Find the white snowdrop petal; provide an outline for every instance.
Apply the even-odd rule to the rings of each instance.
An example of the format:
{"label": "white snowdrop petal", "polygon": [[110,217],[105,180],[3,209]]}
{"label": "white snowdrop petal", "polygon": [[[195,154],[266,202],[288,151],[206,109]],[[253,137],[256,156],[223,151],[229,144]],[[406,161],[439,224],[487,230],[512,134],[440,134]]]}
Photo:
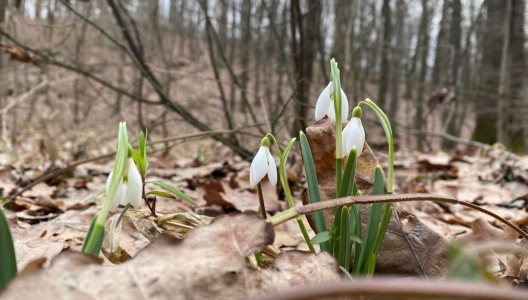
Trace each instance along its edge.
{"label": "white snowdrop petal", "polygon": [[348,155],[353,146],[355,146],[357,150],[357,155],[360,155],[364,145],[365,135],[361,122],[360,118],[352,118],[343,131],[343,155]]}
{"label": "white snowdrop petal", "polygon": [[259,182],[260,182],[265,175],[266,175],[268,168],[266,156],[266,152],[267,147],[261,146],[259,150],[255,156],[251,164],[250,171],[250,186],[254,186]]}
{"label": "white snowdrop petal", "polygon": [[133,207],[137,208],[140,206],[141,202],[143,189],[141,176],[139,172],[135,163],[132,158],[129,158],[128,175],[128,180],[126,192],[126,203],[130,202]]}
{"label": "white snowdrop petal", "polygon": [[358,150],[357,155],[359,156],[362,152],[364,146],[365,138],[365,133],[364,129],[362,125],[361,119],[358,119],[359,135],[360,133],[361,140],[359,145],[358,146]]}
{"label": "white snowdrop petal", "polygon": [[275,161],[273,157],[269,151],[269,149],[267,149],[267,151],[269,155],[268,174],[268,178],[271,184],[275,186],[277,183],[277,169]]}
{"label": "white snowdrop petal", "polygon": [[315,112],[315,119],[318,120],[322,119],[327,113],[331,105],[330,95],[331,91],[332,82],[330,82],[320,95],[316,103]]}
{"label": "white snowdrop petal", "polygon": [[124,189],[125,189],[124,185],[121,181],[118,187],[114,196],[111,200],[110,206],[109,207],[109,211],[115,211],[119,205],[124,195]]}
{"label": "white snowdrop petal", "polygon": [[342,132],[342,154],[343,156],[347,156],[349,153],[350,149],[348,149],[347,144],[348,137],[351,126],[351,122],[349,122],[345,127]]}
{"label": "white snowdrop petal", "polygon": [[123,183],[123,190],[122,197],[120,199],[119,204],[123,206],[125,206],[129,203],[128,198],[128,185],[127,183]]}
{"label": "white snowdrop petal", "polygon": [[342,109],[342,114],[341,119],[343,123],[347,121],[349,108],[349,105],[347,97],[342,89],[341,90]]}
{"label": "white snowdrop petal", "polygon": [[327,112],[328,118],[333,122],[337,121],[336,120],[335,109],[333,101],[332,101],[330,106]]}

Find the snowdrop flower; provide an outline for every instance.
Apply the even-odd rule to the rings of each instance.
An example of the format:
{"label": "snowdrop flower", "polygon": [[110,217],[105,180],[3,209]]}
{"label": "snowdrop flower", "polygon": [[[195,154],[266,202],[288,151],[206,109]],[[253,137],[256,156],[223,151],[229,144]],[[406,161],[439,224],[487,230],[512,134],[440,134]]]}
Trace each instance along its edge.
{"label": "snowdrop flower", "polygon": [[361,120],[362,112],[361,108],[358,106],[354,108],[352,114],[352,118],[345,128],[342,133],[342,137],[343,155],[349,155],[351,148],[355,146],[357,151],[355,156],[358,157],[362,152],[365,140],[365,132],[362,125]]}
{"label": "snowdrop flower", "polygon": [[[113,211],[117,208],[119,204],[124,205],[129,203],[135,208],[139,207],[141,202],[143,189],[143,185],[141,176],[135,163],[133,158],[128,158],[126,165],[125,172],[124,176],[120,182],[116,192],[111,202],[109,210]],[[113,172],[111,172],[107,180],[106,185],[106,190],[109,190],[110,183],[112,178]]]}
{"label": "snowdrop flower", "polygon": [[[334,93],[333,89],[334,89],[332,81],[330,82],[320,95],[317,101],[315,109],[315,118],[317,121],[322,119],[326,114],[330,120],[334,122],[336,121],[335,110],[333,101],[334,97],[330,97]],[[341,96],[342,104],[341,117],[342,123],[346,121],[348,117],[348,100],[343,90],[341,88]]]}
{"label": "snowdrop flower", "polygon": [[250,171],[250,185],[253,186],[257,185],[264,177],[267,173],[269,180],[271,184],[275,186],[277,182],[277,170],[275,161],[269,150],[270,143],[267,137],[264,137],[262,140],[260,149],[254,158],[251,164]]}

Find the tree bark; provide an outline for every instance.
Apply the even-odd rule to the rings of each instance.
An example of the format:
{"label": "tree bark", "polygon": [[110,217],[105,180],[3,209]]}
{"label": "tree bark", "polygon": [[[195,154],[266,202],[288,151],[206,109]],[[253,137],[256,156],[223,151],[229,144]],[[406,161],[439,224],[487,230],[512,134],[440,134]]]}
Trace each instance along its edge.
{"label": "tree bark", "polygon": [[389,86],[389,82],[391,69],[389,58],[390,53],[392,32],[391,15],[390,0],[384,0],[382,8],[382,16],[384,24],[383,29],[383,38],[381,54],[380,77],[378,88],[378,102],[380,107],[384,110],[386,110],[386,97]]}

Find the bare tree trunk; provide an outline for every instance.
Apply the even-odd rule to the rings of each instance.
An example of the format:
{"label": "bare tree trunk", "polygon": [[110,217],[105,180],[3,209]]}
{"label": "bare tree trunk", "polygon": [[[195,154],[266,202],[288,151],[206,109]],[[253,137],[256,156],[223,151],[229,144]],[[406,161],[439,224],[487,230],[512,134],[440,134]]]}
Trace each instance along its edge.
{"label": "bare tree trunk", "polygon": [[[296,80],[296,89],[294,95],[294,99],[297,99],[295,108],[296,112],[296,115],[293,121],[291,135],[296,137],[300,130],[304,130],[306,127],[306,110],[307,100],[305,97],[305,84],[304,75],[305,68],[304,66],[305,50],[304,29],[303,31],[302,17],[299,0],[291,0],[290,5],[290,24],[292,44],[292,51]],[[300,39],[296,39],[298,35]]]}
{"label": "bare tree trunk", "polygon": [[[420,26],[421,43],[420,44],[421,52],[419,81],[419,85],[417,94],[417,98],[415,104],[416,109],[415,116],[415,123],[414,125],[416,130],[422,130],[424,121],[423,120],[424,97],[426,78],[428,66],[427,64],[429,37],[428,29],[429,21],[428,4],[428,0],[422,0],[422,20]],[[420,134],[417,138],[417,146],[418,150],[422,150],[423,148],[424,137]]]}
{"label": "bare tree trunk", "polygon": [[406,4],[404,0],[397,0],[396,5],[396,22],[395,26],[396,30],[396,46],[392,53],[392,58],[393,70],[391,80],[391,98],[390,109],[388,110],[388,114],[389,120],[395,120],[399,106],[400,96],[400,79],[402,75],[404,39],[404,26],[405,22],[404,19],[406,12]]}
{"label": "bare tree trunk", "polygon": [[[82,51],[84,47],[88,25],[88,23],[84,22],[81,28],[81,33],[79,37],[77,37],[76,45],[75,50],[75,62],[78,68],[83,69],[83,64]],[[85,80],[80,80],[80,78],[76,78],[74,82],[74,101],[73,116],[74,124],[79,126],[80,122],[80,108],[81,98],[83,93],[80,91],[84,90],[78,85]],[[92,9],[92,3],[90,2],[85,10],[85,14],[89,17],[91,13]]]}
{"label": "bare tree trunk", "polygon": [[507,0],[507,6],[506,15],[504,19],[504,27],[505,29],[503,41],[503,45],[501,59],[500,75],[498,92],[499,98],[498,104],[497,125],[497,141],[505,145],[508,145],[508,129],[506,120],[508,113],[507,111],[509,99],[507,83],[509,71],[510,49],[509,50],[510,42],[512,11],[512,0]]}
{"label": "bare tree trunk", "polygon": [[447,48],[448,42],[448,29],[449,19],[448,21],[449,13],[449,5],[448,0],[444,0],[443,5],[442,14],[442,18],[440,22],[440,28],[437,39],[436,48],[436,52],[433,70],[431,83],[433,87],[441,86],[446,84],[447,78],[449,62],[449,54],[452,49]]}
{"label": "bare tree trunk", "polygon": [[496,94],[499,85],[500,61],[503,42],[503,34],[489,34],[499,32],[503,33],[505,29],[504,24],[505,11],[504,0],[485,0],[483,5],[485,5],[487,13],[485,24],[485,28],[482,29],[482,41],[478,44],[482,49],[482,58],[479,70],[479,83],[477,87],[480,91],[479,97],[474,98],[475,111],[477,115],[473,139],[480,142],[491,144],[497,142],[497,112],[489,109],[496,106],[497,97]]}
{"label": "bare tree trunk", "polygon": [[510,72],[509,76],[510,98],[510,102],[508,106],[508,120],[507,118],[509,140],[508,147],[518,153],[524,153],[528,142],[526,138],[527,127],[526,114],[524,110],[526,101],[526,83],[527,67],[525,51],[524,47],[526,39],[524,28],[525,20],[525,1],[521,0],[512,0],[512,21],[510,38],[511,38],[510,58],[509,65]]}
{"label": "bare tree trunk", "polygon": [[[245,93],[249,79],[250,51],[248,50],[250,46],[252,38],[251,37],[251,10],[252,6],[251,0],[242,0],[242,6],[241,19],[242,45],[246,50],[241,52],[241,62],[242,72],[240,78],[241,88],[245,91],[240,91],[241,93]],[[246,112],[247,107],[248,103],[243,102],[241,107],[243,112]]]}
{"label": "bare tree trunk", "polygon": [[[459,74],[459,71],[461,63],[460,57],[462,28],[461,25],[461,9],[462,11],[461,0],[452,0],[451,7],[452,7],[449,40],[449,45],[453,52],[449,77],[458,95],[457,87],[461,82]],[[448,123],[446,133],[457,136],[457,123],[454,118],[452,121]],[[460,107],[466,105],[466,103],[460,103],[463,97],[457,97],[457,100],[451,105],[453,105],[452,109],[456,112],[454,116],[460,115]],[[456,145],[455,143],[446,139],[442,139],[441,148],[448,150],[453,149]],[[471,30],[468,30],[467,35],[471,34]],[[460,92],[464,94],[464,91]]]}
{"label": "bare tree trunk", "polygon": [[386,108],[386,97],[389,86],[389,81],[391,69],[390,66],[389,55],[391,44],[392,31],[391,16],[390,0],[384,0],[382,8],[382,16],[384,24],[383,35],[382,49],[381,54],[380,77],[378,88],[378,101],[381,108],[385,110]]}

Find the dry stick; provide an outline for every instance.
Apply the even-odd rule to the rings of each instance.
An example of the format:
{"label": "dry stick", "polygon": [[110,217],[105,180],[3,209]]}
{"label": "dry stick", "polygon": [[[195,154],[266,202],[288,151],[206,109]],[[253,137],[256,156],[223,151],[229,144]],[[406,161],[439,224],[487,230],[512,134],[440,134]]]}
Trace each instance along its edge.
{"label": "dry stick", "polygon": [[260,212],[263,219],[266,219],[267,217],[264,200],[264,196],[263,195],[261,182],[259,181],[257,184],[257,189],[259,201],[260,207]]}
{"label": "dry stick", "polygon": [[253,300],[299,300],[324,299],[336,297],[350,297],[357,299],[360,297],[387,297],[391,299],[397,298],[430,299],[464,299],[487,300],[497,300],[501,299],[522,300],[528,299],[528,293],[521,291],[495,286],[466,282],[443,282],[427,281],[416,279],[403,279],[375,278],[370,280],[364,279],[342,282],[332,282],[324,284],[297,287],[283,291],[277,292],[270,292]]}
{"label": "dry stick", "polygon": [[274,226],[294,218],[300,215],[309,214],[319,211],[344,206],[344,205],[363,204],[389,203],[396,202],[423,201],[429,201],[463,205],[479,211],[491,216],[507,225],[518,233],[523,237],[528,240],[528,234],[522,230],[516,225],[496,214],[490,211],[471,203],[454,198],[437,195],[427,194],[400,194],[396,195],[369,196],[351,197],[347,197],[315,203],[299,207],[291,208],[267,219],[267,221],[273,224]]}
{"label": "dry stick", "polygon": [[[116,152],[112,152],[107,154],[75,162],[68,166],[43,175],[24,187],[19,191],[8,197],[7,198],[3,205],[9,204],[11,202],[18,196],[30,189],[39,183],[62,174],[70,171],[74,169],[78,166],[83,164],[102,159],[109,158],[115,156]],[[238,129],[233,130],[229,130],[209,131],[183,135],[150,142],[149,145],[160,144],[178,140],[184,140],[190,138],[194,138],[206,136],[235,133],[248,134]]]}

